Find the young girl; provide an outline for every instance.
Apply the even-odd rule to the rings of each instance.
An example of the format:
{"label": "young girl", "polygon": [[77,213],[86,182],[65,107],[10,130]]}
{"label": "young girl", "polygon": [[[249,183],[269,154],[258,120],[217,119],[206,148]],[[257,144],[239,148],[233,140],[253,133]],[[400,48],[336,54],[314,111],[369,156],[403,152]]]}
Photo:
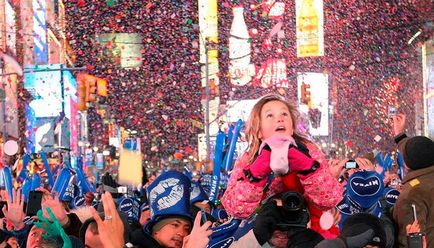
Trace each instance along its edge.
{"label": "young girl", "polygon": [[[260,206],[262,201],[272,196],[288,190],[296,191],[304,195],[311,213],[311,228],[321,233],[325,232],[319,226],[319,218],[324,210],[333,209],[342,198],[342,188],[330,172],[324,155],[317,146],[297,133],[296,122],[297,110],[282,98],[276,95],[267,95],[258,101],[253,108],[246,126],[246,137],[249,143],[249,147],[245,154],[238,159],[231,174],[226,191],[222,199],[223,206],[230,215],[236,218],[248,218]],[[272,154],[273,150],[277,153],[284,151],[284,156],[278,157]],[[276,176],[279,172],[283,176]]]}

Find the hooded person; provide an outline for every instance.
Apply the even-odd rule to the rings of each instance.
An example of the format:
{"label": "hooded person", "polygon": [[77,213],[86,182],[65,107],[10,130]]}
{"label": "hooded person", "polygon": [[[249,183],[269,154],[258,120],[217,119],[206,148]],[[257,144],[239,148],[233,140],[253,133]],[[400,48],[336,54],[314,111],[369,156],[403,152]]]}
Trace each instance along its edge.
{"label": "hooded person", "polygon": [[184,237],[190,233],[193,221],[190,212],[190,191],[191,183],[188,177],[181,173],[176,171],[167,171],[158,177],[149,185],[147,189],[150,211],[150,220],[146,222],[145,226],[141,229],[135,230],[130,236],[131,243],[139,247],[182,247]]}
{"label": "hooded person", "polygon": [[[219,217],[219,213],[215,208],[213,203],[209,200],[208,196],[199,182],[192,182],[191,184],[190,201],[190,211],[192,216],[196,216],[197,212],[202,211],[204,212],[206,220],[214,223],[215,221],[224,220],[217,217]],[[220,216],[224,216],[224,214],[220,212]]]}
{"label": "hooded person", "polygon": [[434,247],[434,186],[432,183],[434,179],[434,142],[429,138],[422,136],[417,136],[410,138],[403,134],[396,136],[395,140],[398,144],[398,148],[402,155],[406,166],[408,170],[402,181],[402,187],[401,192],[394,206],[393,213],[393,217],[398,226],[399,232],[398,238],[399,242],[399,247],[408,247],[407,241],[406,226],[413,223],[414,219],[413,208],[417,214],[417,219],[420,225],[420,231],[426,234],[427,247]]}
{"label": "hooded person", "polygon": [[192,182],[191,192],[190,197],[190,203],[192,208],[192,216],[195,216],[196,211],[193,212],[198,208],[206,212],[208,220],[212,221],[216,221],[225,222],[229,217],[227,213],[224,209],[217,209],[213,203],[209,199],[208,195],[205,191],[204,188],[200,182]]}
{"label": "hooded person", "polygon": [[315,248],[361,248],[368,247],[389,248],[394,247],[394,234],[388,230],[390,225],[392,224],[368,213],[358,213],[353,215],[352,215],[345,220],[342,226],[341,232],[338,238],[331,240],[322,240]]}
{"label": "hooded person", "polygon": [[[82,243],[86,245],[86,247],[100,247],[102,246],[102,242],[101,242],[98,230],[98,226],[96,220],[92,217],[84,221],[80,229],[79,238]],[[131,229],[129,225],[127,217],[123,212],[118,210],[118,213],[121,219],[124,226],[124,239],[125,243],[129,243],[129,234],[131,231]],[[101,218],[101,219],[105,219],[104,211],[102,208],[102,210],[99,214]]]}

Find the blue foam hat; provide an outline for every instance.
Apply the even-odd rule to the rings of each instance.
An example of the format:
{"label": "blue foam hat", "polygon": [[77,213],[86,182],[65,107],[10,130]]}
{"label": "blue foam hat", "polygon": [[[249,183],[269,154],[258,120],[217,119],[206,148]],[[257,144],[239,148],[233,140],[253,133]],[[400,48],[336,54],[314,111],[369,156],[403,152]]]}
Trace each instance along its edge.
{"label": "blue foam hat", "polygon": [[386,201],[388,209],[394,206],[400,194],[400,192],[395,188],[390,188],[388,187],[384,189],[384,197]]}
{"label": "blue foam hat", "polygon": [[144,227],[144,231],[152,235],[152,227],[161,220],[170,217],[180,217],[188,220],[192,222],[192,217],[190,211],[190,192],[191,182],[187,176],[182,173],[175,171],[167,171],[155,179],[153,183],[148,186],[147,191],[151,218]]}
{"label": "blue foam hat", "polygon": [[347,196],[346,196],[336,205],[336,209],[340,212],[341,216],[341,218],[339,224],[338,223],[340,230],[342,227],[342,225],[346,218],[352,215],[360,213],[368,213],[373,215],[377,217],[381,217],[383,210],[384,206],[382,205],[380,201],[378,201],[373,205],[369,208],[363,209],[358,203],[353,201],[352,199]]}
{"label": "blue foam hat", "polygon": [[135,223],[139,221],[139,214],[140,206],[139,202],[135,199],[131,197],[127,196],[123,196],[117,201],[118,203],[118,210],[122,212],[127,216],[129,224],[130,223]]}
{"label": "blue foam hat", "polygon": [[366,209],[370,208],[379,201],[379,199],[383,196],[384,184],[381,176],[377,172],[373,171],[358,171],[351,176],[348,180],[346,187],[347,197],[359,205],[361,208]]}
{"label": "blue foam hat", "polygon": [[202,186],[199,182],[192,182],[191,185],[190,200],[190,204],[195,204],[193,203],[199,202],[208,201],[209,199],[208,195],[205,192]]}

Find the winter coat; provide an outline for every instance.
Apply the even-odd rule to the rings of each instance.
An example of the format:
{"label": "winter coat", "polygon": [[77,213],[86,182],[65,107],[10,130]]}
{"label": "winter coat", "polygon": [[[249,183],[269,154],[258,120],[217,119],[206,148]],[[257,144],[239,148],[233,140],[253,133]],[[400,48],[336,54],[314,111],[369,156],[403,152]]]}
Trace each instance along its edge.
{"label": "winter coat", "polygon": [[[231,175],[224,195],[221,201],[228,214],[234,217],[243,219],[248,217],[254,213],[255,209],[259,207],[262,201],[267,199],[272,196],[284,192],[284,187],[282,181],[282,177],[277,177],[273,178],[267,190],[262,187],[254,185],[248,180],[244,180],[244,175],[243,170],[249,166],[246,153],[237,160]],[[302,179],[297,176],[293,176],[296,185],[299,184],[302,186],[302,193],[307,201],[308,205],[313,204],[318,208],[324,210],[330,209],[336,206],[342,198],[343,189],[335,178],[331,174],[328,169],[328,165],[324,155],[318,147],[311,143],[305,143],[311,157],[320,163],[320,168],[308,176]],[[294,171],[289,174],[296,174]]]}
{"label": "winter coat", "polygon": [[399,234],[398,239],[400,247],[408,247],[407,243],[406,226],[414,221],[412,206],[413,203],[416,207],[417,213],[417,218],[421,227],[421,231],[426,233],[427,247],[434,247],[434,169],[434,165],[429,167],[411,171],[404,177],[402,190],[395,204],[393,212],[393,217],[399,228]]}
{"label": "winter coat", "polygon": [[143,229],[137,229],[130,233],[130,242],[135,246],[133,247],[144,248],[163,248],[152,236],[145,232],[144,231]]}

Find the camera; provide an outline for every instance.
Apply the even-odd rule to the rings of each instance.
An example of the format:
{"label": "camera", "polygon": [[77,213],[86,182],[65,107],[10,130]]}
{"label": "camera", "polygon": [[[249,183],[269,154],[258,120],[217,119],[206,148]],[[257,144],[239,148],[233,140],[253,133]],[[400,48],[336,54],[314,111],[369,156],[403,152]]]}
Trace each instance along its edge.
{"label": "camera", "polygon": [[305,203],[303,196],[296,192],[288,191],[283,194],[281,198],[282,204],[281,211],[283,218],[279,224],[277,224],[278,228],[283,231],[289,230],[295,228],[306,228],[310,218],[309,212]]}
{"label": "camera", "polygon": [[423,246],[423,233],[419,232],[417,233],[412,233],[407,236],[408,247],[411,248],[422,248]]}
{"label": "camera", "polygon": [[348,160],[345,164],[345,169],[354,169],[359,168],[359,167],[355,160]]}
{"label": "camera", "polygon": [[397,115],[397,111],[396,107],[392,106],[389,106],[388,111],[388,116],[391,117],[395,116]]}

